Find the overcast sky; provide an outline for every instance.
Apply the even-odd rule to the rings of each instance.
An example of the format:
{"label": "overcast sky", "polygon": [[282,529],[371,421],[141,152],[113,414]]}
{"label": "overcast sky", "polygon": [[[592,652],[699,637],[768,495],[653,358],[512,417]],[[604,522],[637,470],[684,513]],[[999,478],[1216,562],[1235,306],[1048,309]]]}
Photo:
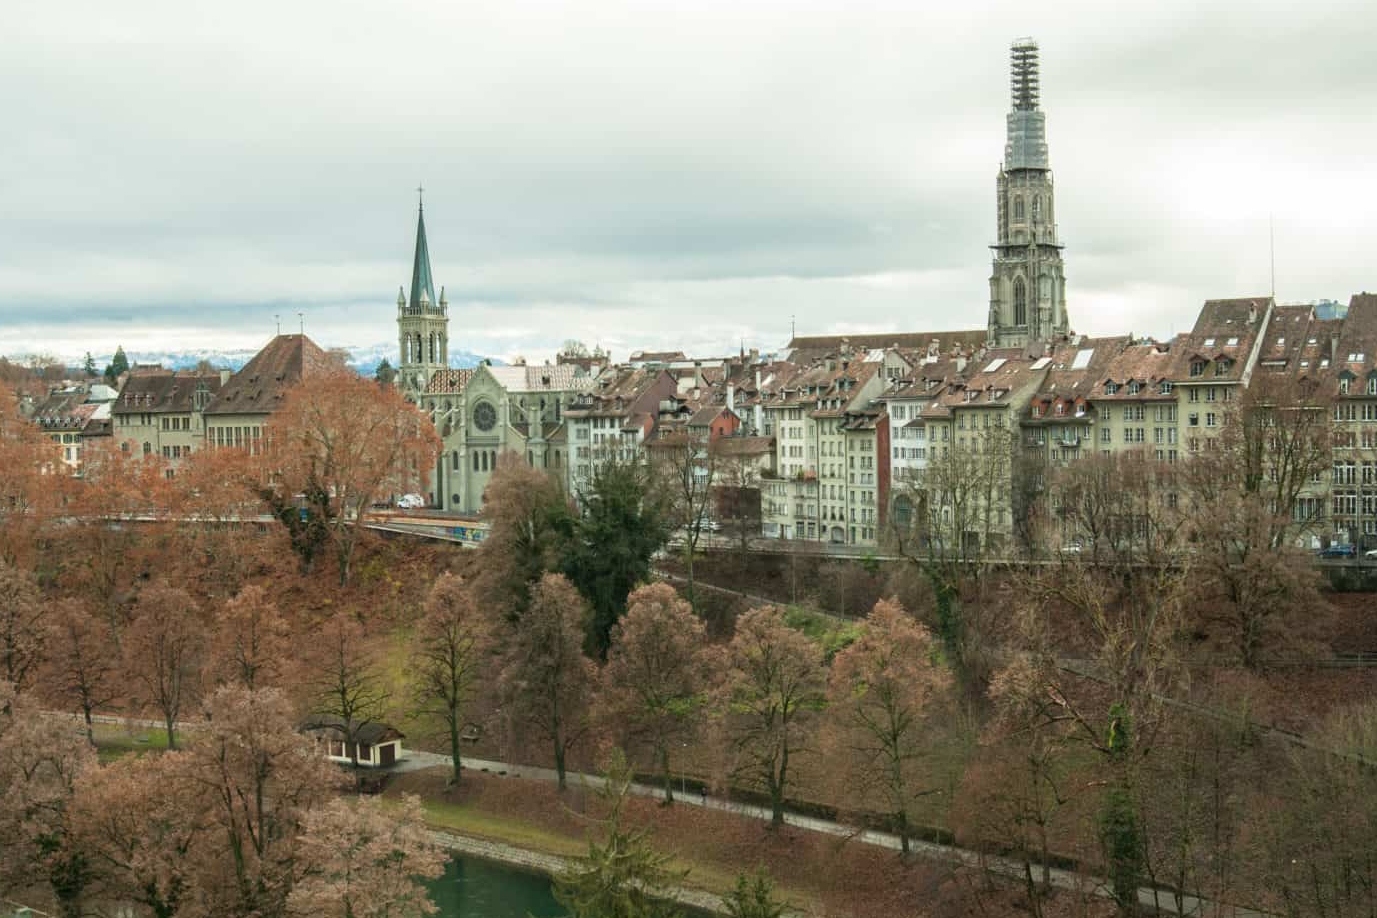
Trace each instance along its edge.
{"label": "overcast sky", "polygon": [[796,2],[749,0],[641,3],[425,2],[19,2],[7,3],[0,80],[0,353],[78,355],[87,350],[258,347],[274,333],[274,313],[326,346],[395,342],[395,291],[410,280],[417,184],[423,183],[434,274],[451,301],[451,347],[499,357],[547,357],[568,337],[611,349],[679,347],[701,354],[783,345],[795,320],[800,334],[983,327],[987,313],[996,174],[1003,151],[1010,41],[1026,34],[1041,43],[1043,93],[1073,327],[1080,332],[1166,335],[1189,328],[1202,300],[1269,291],[1269,215],[1275,225],[1276,294],[1282,301],[1340,299],[1377,286],[1377,55],[1377,2],[1168,3]]}

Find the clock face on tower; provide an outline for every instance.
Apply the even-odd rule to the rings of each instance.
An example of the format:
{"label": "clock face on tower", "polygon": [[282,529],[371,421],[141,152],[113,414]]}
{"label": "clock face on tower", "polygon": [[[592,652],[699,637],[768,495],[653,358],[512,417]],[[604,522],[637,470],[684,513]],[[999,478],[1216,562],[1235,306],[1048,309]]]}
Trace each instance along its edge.
{"label": "clock face on tower", "polygon": [[492,430],[496,423],[496,412],[491,403],[484,401],[477,404],[473,410],[473,421],[478,430],[485,432]]}

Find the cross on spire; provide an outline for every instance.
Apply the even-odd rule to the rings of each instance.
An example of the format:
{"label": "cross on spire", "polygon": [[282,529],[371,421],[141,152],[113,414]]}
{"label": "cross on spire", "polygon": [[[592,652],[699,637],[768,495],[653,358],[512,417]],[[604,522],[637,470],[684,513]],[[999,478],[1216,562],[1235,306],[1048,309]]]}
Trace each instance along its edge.
{"label": "cross on spire", "polygon": [[418,196],[418,207],[423,209],[423,195],[424,189],[423,185],[419,184],[416,189]]}

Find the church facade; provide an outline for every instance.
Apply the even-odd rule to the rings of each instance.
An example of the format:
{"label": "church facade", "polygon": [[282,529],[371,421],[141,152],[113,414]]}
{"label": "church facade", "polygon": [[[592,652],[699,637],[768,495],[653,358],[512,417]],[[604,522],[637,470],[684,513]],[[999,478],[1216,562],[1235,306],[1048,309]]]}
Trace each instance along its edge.
{"label": "church facade", "polygon": [[472,515],[481,511],[484,492],[501,454],[510,452],[523,457],[532,468],[547,469],[562,479],[567,459],[563,413],[593,381],[585,369],[577,364],[494,366],[487,362],[474,369],[455,369],[448,366],[448,303],[442,286],[437,298],[431,268],[423,208],[419,208],[410,292],[399,290],[397,305],[399,356],[396,381],[407,398],[429,415],[444,443],[427,494],[430,507]]}

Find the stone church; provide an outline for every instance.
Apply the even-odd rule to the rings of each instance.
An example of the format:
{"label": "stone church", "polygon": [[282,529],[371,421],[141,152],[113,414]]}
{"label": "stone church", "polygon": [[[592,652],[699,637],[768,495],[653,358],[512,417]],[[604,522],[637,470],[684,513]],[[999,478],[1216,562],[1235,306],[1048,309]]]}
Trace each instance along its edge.
{"label": "stone church", "polygon": [[585,368],[576,364],[495,366],[486,361],[475,369],[453,369],[448,366],[448,303],[442,286],[435,295],[422,205],[418,217],[410,292],[400,289],[396,306],[400,354],[397,381],[404,394],[430,416],[444,444],[430,481],[429,506],[465,514],[476,514],[481,509],[484,491],[501,453],[514,452],[535,468],[552,469],[563,478],[567,457],[564,412],[578,395],[594,384]]}

